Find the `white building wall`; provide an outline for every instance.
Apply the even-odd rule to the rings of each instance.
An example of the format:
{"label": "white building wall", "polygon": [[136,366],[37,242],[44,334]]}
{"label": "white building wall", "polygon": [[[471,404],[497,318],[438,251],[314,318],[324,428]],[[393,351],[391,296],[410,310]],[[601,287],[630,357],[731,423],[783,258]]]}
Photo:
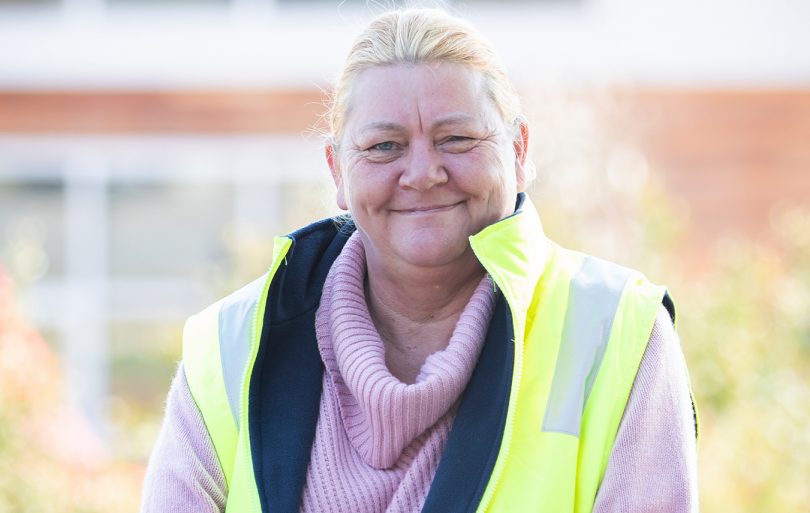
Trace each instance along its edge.
{"label": "white building wall", "polygon": [[[54,8],[23,9],[0,5],[0,88],[121,88],[323,86],[335,74],[357,30],[375,9],[325,2],[282,7],[269,1],[235,0],[224,6],[164,5],[159,3],[128,7],[106,5],[102,0],[64,0]],[[469,17],[496,45],[518,80],[549,76],[578,81],[606,80],[684,86],[804,86],[810,83],[810,2],[805,0],[559,0],[555,2],[477,2],[471,5],[456,3],[454,9]]]}

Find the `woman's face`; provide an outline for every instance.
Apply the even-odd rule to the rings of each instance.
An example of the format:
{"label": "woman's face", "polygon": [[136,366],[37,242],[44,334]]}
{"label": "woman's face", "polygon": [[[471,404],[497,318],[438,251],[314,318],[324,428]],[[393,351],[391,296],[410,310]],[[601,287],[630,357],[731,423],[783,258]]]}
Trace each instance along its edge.
{"label": "woman's face", "polygon": [[340,208],[350,210],[370,255],[390,263],[424,267],[447,265],[472,256],[467,237],[513,212],[517,193],[524,188],[524,164],[527,133],[523,125],[517,134],[505,125],[492,101],[487,97],[483,75],[462,65],[442,63],[433,64],[377,66],[362,71],[354,82],[343,136],[334,149],[327,147],[327,158],[337,185],[337,201]]}

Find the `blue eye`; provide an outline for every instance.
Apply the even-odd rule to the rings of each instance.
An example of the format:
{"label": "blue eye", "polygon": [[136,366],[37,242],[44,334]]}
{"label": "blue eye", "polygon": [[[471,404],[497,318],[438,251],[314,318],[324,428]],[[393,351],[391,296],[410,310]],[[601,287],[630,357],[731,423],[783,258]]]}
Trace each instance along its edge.
{"label": "blue eye", "polygon": [[396,149],[396,147],[395,143],[390,141],[386,141],[386,142],[379,143],[374,145],[370,148],[371,150],[384,151],[391,151],[395,149]]}

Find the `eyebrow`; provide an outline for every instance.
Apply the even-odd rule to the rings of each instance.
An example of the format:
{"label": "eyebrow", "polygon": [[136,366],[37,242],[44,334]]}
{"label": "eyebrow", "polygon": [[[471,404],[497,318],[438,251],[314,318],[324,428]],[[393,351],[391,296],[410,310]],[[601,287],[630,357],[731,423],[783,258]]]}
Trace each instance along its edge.
{"label": "eyebrow", "polygon": [[365,134],[369,132],[393,132],[405,130],[403,126],[395,123],[387,122],[372,122],[362,127],[359,131],[360,134]]}
{"label": "eyebrow", "polygon": [[436,122],[432,127],[433,129],[450,125],[459,125],[472,122],[475,123],[479,121],[479,119],[471,115],[463,113],[459,113],[455,114],[452,114],[445,117]]}
{"label": "eyebrow", "polygon": [[[455,125],[459,125],[471,122],[478,122],[478,118],[468,114],[461,113],[451,114],[439,120],[431,126],[432,129]],[[362,127],[358,133],[365,134],[369,132],[393,132],[404,131],[405,127],[399,124],[390,122],[372,122]]]}

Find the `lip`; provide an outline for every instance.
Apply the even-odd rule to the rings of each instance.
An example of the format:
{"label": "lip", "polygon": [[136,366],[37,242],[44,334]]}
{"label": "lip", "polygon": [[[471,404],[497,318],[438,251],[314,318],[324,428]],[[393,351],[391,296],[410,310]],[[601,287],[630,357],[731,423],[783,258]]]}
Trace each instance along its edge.
{"label": "lip", "polygon": [[445,212],[451,210],[463,202],[456,202],[449,204],[430,205],[424,206],[419,206],[403,209],[394,209],[394,212],[405,215],[424,215]]}

